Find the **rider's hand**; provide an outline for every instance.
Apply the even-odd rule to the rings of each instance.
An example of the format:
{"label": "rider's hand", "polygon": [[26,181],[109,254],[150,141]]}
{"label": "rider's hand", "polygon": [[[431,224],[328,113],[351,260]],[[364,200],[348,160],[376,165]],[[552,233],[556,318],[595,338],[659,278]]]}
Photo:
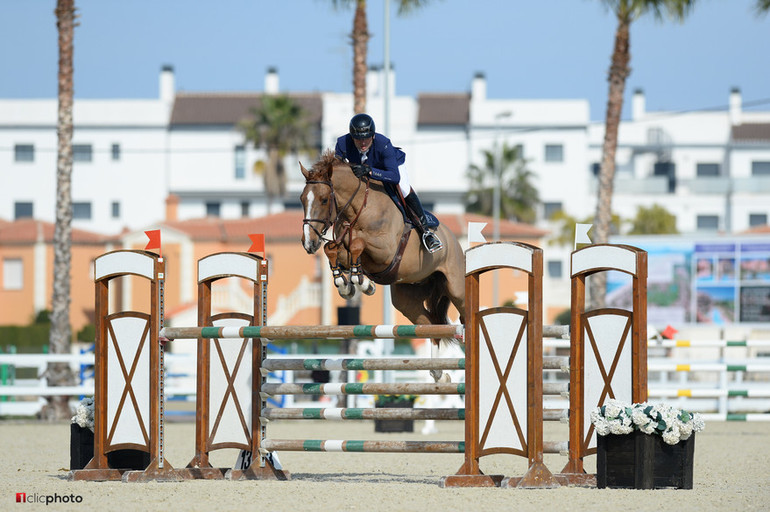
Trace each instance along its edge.
{"label": "rider's hand", "polygon": [[364,164],[351,164],[351,168],[354,174],[357,178],[361,178],[367,176],[371,174],[371,166]]}

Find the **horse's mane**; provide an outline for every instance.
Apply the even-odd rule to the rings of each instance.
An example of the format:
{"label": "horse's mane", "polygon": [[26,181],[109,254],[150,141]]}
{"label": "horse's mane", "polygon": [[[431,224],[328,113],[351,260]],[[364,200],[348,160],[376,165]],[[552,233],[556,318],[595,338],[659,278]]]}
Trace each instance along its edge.
{"label": "horse's mane", "polygon": [[322,154],[319,160],[311,167],[311,175],[330,177],[334,166],[343,163],[336,155],[334,150],[326,149]]}

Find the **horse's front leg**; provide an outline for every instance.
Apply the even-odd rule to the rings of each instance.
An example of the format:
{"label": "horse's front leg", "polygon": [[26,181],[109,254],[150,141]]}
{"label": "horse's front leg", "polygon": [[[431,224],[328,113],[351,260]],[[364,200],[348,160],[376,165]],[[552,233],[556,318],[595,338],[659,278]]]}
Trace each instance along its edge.
{"label": "horse's front leg", "polygon": [[375,284],[363,273],[361,265],[361,256],[366,246],[366,244],[360,236],[352,240],[350,244],[351,272],[351,282],[359,286],[362,292],[367,295],[372,295],[376,289]]}
{"label": "horse's front leg", "polygon": [[324,252],[328,259],[331,271],[332,271],[334,283],[338,290],[338,292],[343,299],[350,299],[355,293],[355,287],[352,282],[348,279],[338,263],[339,245],[329,242],[324,245]]}

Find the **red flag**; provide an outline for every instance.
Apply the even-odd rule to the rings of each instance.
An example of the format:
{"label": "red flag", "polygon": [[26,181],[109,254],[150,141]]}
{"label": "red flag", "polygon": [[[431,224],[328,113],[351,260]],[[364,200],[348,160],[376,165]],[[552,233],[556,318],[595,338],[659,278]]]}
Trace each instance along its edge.
{"label": "red flag", "polygon": [[161,246],[161,233],[159,229],[157,230],[145,231],[145,233],[149,239],[149,241],[146,246],[144,250],[156,249],[160,250]]}
{"label": "red flag", "polygon": [[258,252],[265,253],[265,234],[248,234],[249,237],[252,243],[247,252]]}
{"label": "red flag", "polygon": [[669,325],[668,325],[661,334],[664,338],[669,339],[674,339],[675,334],[678,332],[676,329]]}

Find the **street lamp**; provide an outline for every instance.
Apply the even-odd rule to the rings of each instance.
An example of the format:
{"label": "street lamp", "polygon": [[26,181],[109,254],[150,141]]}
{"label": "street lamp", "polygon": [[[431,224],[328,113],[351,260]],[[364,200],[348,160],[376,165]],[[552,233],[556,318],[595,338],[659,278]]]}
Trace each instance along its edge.
{"label": "street lamp", "polygon": [[[499,141],[500,129],[500,120],[511,117],[512,111],[504,111],[495,115],[494,148],[494,184],[493,193],[493,239],[496,243],[500,241],[501,194],[502,162],[502,148]],[[493,307],[499,306],[499,286],[497,274],[493,278]]]}

